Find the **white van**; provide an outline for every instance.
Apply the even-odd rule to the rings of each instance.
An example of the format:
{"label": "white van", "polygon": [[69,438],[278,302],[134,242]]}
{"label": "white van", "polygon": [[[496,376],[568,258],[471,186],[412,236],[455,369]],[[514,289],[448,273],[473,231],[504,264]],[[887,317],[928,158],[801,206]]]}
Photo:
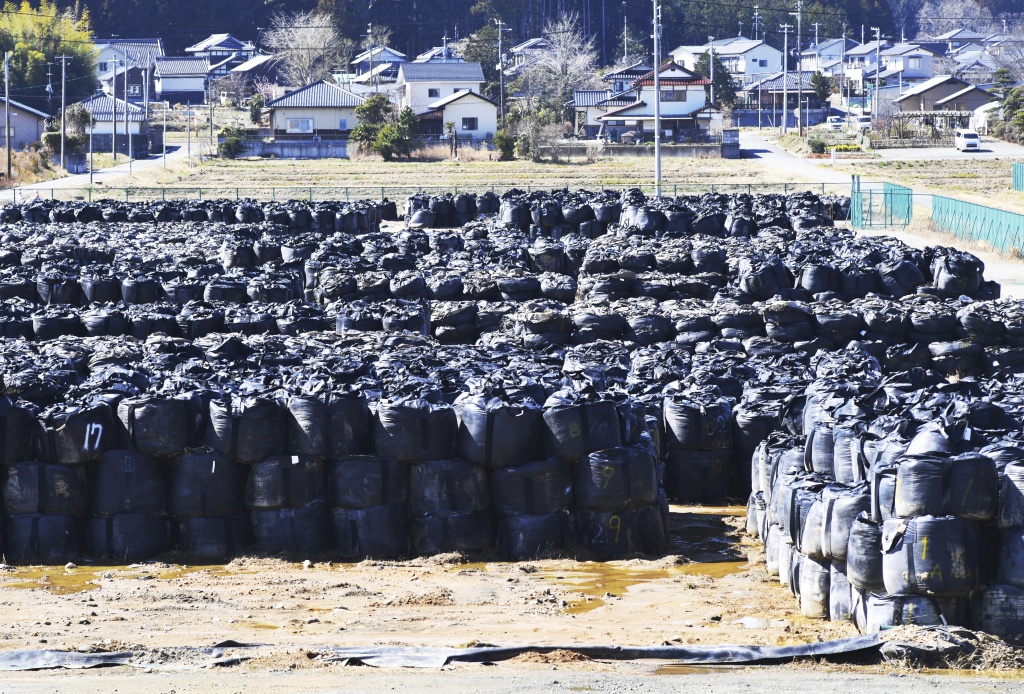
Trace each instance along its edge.
{"label": "white van", "polygon": [[872,117],[869,115],[861,115],[856,118],[853,125],[853,131],[868,131],[872,130]]}
{"label": "white van", "polygon": [[967,129],[957,129],[955,132],[955,138],[954,143],[957,150],[962,152],[967,151],[976,151],[980,150],[981,139],[979,134],[975,131]]}

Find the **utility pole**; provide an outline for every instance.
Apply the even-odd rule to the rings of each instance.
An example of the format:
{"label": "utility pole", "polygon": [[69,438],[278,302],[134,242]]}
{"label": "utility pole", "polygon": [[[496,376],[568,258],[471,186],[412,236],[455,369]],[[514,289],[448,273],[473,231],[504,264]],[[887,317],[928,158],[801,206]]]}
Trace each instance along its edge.
{"label": "utility pole", "polygon": [[710,92],[710,106],[714,108],[714,44],[713,46],[714,36],[709,36],[709,70]]}
{"label": "utility pole", "polygon": [[606,28],[606,0],[602,0],[601,17],[602,23],[601,30],[602,52],[602,66],[608,66],[607,55]]}
{"label": "utility pole", "polygon": [[62,55],[57,57],[62,63],[61,88],[61,145],[60,164],[61,168],[65,168],[66,164],[65,149],[65,142],[66,126],[64,118],[66,103],[66,61],[71,59],[71,56],[66,56]]}
{"label": "utility pole", "polygon": [[797,18],[797,47],[796,49],[798,66],[798,75],[797,86],[798,96],[797,100],[798,118],[798,135],[803,138],[803,116],[802,93],[802,76],[803,74],[801,56],[802,46],[802,35],[801,31],[803,0],[797,0],[796,5],[796,12],[789,13]]}
{"label": "utility pole", "polygon": [[498,49],[499,53],[498,58],[499,84],[499,100],[500,122],[503,128],[505,124],[504,93],[504,66],[503,43],[503,33],[511,31],[502,20],[496,18],[495,22],[498,32]]}
{"label": "utility pole", "polygon": [[[124,75],[124,87],[125,131],[128,142],[128,157],[129,173],[131,176],[132,170],[133,148],[133,139],[130,130],[129,116],[128,87],[128,81],[130,69],[126,53],[126,61]],[[116,98],[115,99],[115,111],[116,109]],[[115,98],[116,96],[116,88],[115,91]]]}
{"label": "utility pole", "polygon": [[152,63],[151,54],[147,52],[146,55],[146,66],[144,72],[144,113],[147,141],[150,140],[149,125],[149,117],[150,113],[149,106],[149,82],[150,68]]}
{"label": "utility pole", "polygon": [[623,16],[623,24],[624,28],[623,35],[623,65],[627,64],[628,58],[628,25],[626,13],[626,1],[622,2]]}
{"label": "utility pole", "polygon": [[5,134],[6,156],[6,175],[9,182],[11,178],[12,166],[10,134],[10,115],[9,98],[10,52],[6,52],[4,62],[5,96]]}
{"label": "utility pole", "polygon": [[783,100],[782,129],[783,134],[787,134],[788,124],[788,36],[793,25],[784,24],[779,27],[784,33],[783,70]]}
{"label": "utility pole", "polygon": [[658,0],[653,0],[653,46],[654,90],[654,138],[655,150],[654,157],[655,161],[654,184],[656,197],[661,197],[661,151],[660,122],[660,58],[661,8]]}
{"label": "utility pole", "polygon": [[162,108],[163,116],[163,126],[161,135],[162,145],[162,165],[166,170],[166,158],[167,148],[166,137],[167,127],[166,123],[167,115],[167,108]]}
{"label": "utility pole", "polygon": [[[844,21],[843,30],[841,37],[842,47],[840,70],[840,81],[839,90],[841,105],[843,104],[843,90],[845,79],[845,46],[847,26]],[[848,117],[849,111],[849,100],[846,100],[845,111]]]}
{"label": "utility pole", "polygon": [[762,29],[761,24],[761,16],[759,13],[759,7],[754,5],[753,23],[752,21],[753,26],[752,37],[755,41],[758,40],[758,31]]}
{"label": "utility pole", "polygon": [[[816,50],[819,44],[819,30],[820,22],[814,22],[813,25],[815,28],[815,45]],[[819,59],[819,66],[820,64],[820,57]]]}
{"label": "utility pole", "polygon": [[191,167],[191,121],[192,115],[190,102],[186,104],[187,114],[187,160],[188,158],[190,169]]}
{"label": "utility pole", "polygon": [[378,83],[376,77],[373,73],[373,56],[374,44],[372,28],[372,23],[368,23],[368,33],[364,36],[368,39],[369,68],[370,80],[374,87],[375,93],[378,89]]}
{"label": "utility pole", "polygon": [[881,31],[879,27],[873,27],[871,28],[875,35],[876,45],[875,82],[875,88],[872,101],[872,127],[877,130],[878,126],[878,113],[879,85],[880,87],[879,79],[881,68],[879,57],[880,57]]}

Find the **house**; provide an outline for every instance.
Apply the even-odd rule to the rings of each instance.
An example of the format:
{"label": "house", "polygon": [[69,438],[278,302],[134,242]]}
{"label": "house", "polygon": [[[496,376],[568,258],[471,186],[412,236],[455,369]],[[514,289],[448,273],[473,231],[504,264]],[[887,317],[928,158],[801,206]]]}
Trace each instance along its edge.
{"label": "house", "polygon": [[898,77],[904,85],[920,83],[929,79],[934,76],[934,62],[937,56],[930,50],[916,44],[896,44],[880,52],[880,59],[885,69],[898,71]]}
{"label": "house", "polygon": [[[45,122],[48,118],[47,114],[10,99],[9,105],[10,123],[10,145],[13,150],[22,150],[32,144],[40,141],[45,128]],[[0,96],[0,108],[6,109],[8,103]],[[7,144],[6,139],[0,138],[0,146],[6,148]],[[3,117],[4,111],[0,111],[0,117]]]}
{"label": "house", "polygon": [[971,84],[991,84],[994,78],[994,74],[1001,66],[1000,62],[985,49],[954,53],[950,56],[955,62],[952,73]]}
{"label": "house", "polygon": [[[148,119],[144,108],[104,94],[99,94],[79,103],[92,116],[93,124],[87,127],[86,131],[91,134],[92,148],[94,152],[111,151],[115,144],[114,139],[116,134],[116,151],[126,155],[130,152],[134,158],[143,158],[148,156],[149,146]],[[127,132],[131,134],[131,145],[129,149],[129,140],[125,133],[127,119]]]}
{"label": "house", "polygon": [[952,75],[940,75],[914,87],[895,100],[901,112],[933,112],[938,111],[961,112],[974,111],[992,101],[994,97],[988,92]]}
{"label": "house", "polygon": [[[132,103],[144,103],[147,97],[153,99],[152,71],[135,65],[130,65],[129,67],[119,66],[100,76],[101,89],[103,93],[124,100],[126,81],[125,73],[127,72],[127,100]],[[147,93],[147,85],[150,89]]]}
{"label": "house", "polygon": [[738,85],[746,84],[782,69],[782,52],[760,40],[747,39],[740,37],[716,40],[700,46],[681,46],[670,52],[674,61],[688,70],[694,70],[699,57],[712,51],[715,57],[719,59]]}
{"label": "house", "polygon": [[240,91],[236,96],[244,98],[252,95],[254,84],[261,82],[271,86],[275,93],[275,98],[284,94],[280,69],[280,60],[274,56],[268,55],[255,55],[244,63],[231,69],[229,77],[236,82]]}
{"label": "house", "polygon": [[397,64],[407,62],[407,55],[386,46],[375,46],[354,57],[351,63],[351,68],[357,75],[361,75],[382,64]]}
{"label": "house", "polygon": [[[859,46],[857,41],[847,38],[825,39],[817,43],[813,43],[807,48],[800,52],[800,68],[804,71],[814,72],[820,71],[827,76],[839,73],[847,52]],[[782,67],[780,63],[776,71]]]}
{"label": "house", "polygon": [[139,66],[151,65],[157,59],[165,55],[163,40],[150,38],[130,39],[110,38],[112,39],[97,39],[95,43],[97,51],[96,57],[97,71],[101,76],[110,72],[116,67],[128,64]]}
{"label": "house", "polygon": [[440,47],[435,47],[417,56],[412,62],[416,63],[439,62],[462,62],[463,58],[453,49],[446,44]]}
{"label": "house", "polygon": [[440,99],[460,91],[474,92],[479,94],[485,81],[481,65],[476,62],[433,63],[403,63],[399,67],[396,85],[396,96],[401,107],[411,107],[417,116],[427,111]]}
{"label": "house", "polygon": [[811,87],[811,72],[780,72],[747,85],[738,93],[733,112],[738,125],[756,125],[759,118],[771,127],[796,127],[802,84],[802,96],[806,101],[806,114],[802,115],[805,125],[814,125],[823,122],[828,113],[828,105],[821,102]]}
{"label": "house", "polygon": [[980,44],[984,43],[987,37],[983,34],[969,29],[959,28],[942,34],[937,36],[931,37],[931,41],[938,43],[945,43],[948,47],[948,52],[954,51],[964,46],[969,43],[976,43]]}
{"label": "house", "polygon": [[364,98],[325,80],[320,80],[267,103],[265,107],[269,110],[272,134],[275,139],[307,140],[312,141],[345,139],[357,123],[355,108],[364,102]]}
{"label": "house", "polygon": [[638,139],[654,132],[654,99],[660,100],[660,125],[666,139],[679,141],[707,130],[716,114],[713,109],[709,109],[705,87],[710,82],[671,60],[658,70],[660,95],[654,92],[654,69],[634,80],[629,89],[616,97],[630,100],[627,105],[609,109],[605,114],[594,117],[602,126],[598,136],[606,134],[611,140],[630,130],[636,131]]}
{"label": "house", "polygon": [[881,60],[881,53],[893,45],[886,40],[882,40],[870,41],[853,47],[846,52],[846,68],[848,72],[869,67],[877,62]]}
{"label": "house", "polygon": [[227,58],[233,58],[238,60],[237,65],[238,66],[253,56],[256,51],[256,47],[248,41],[241,41],[228,34],[212,34],[199,42],[184,49],[189,56],[205,58],[211,64],[216,64]]}
{"label": "house", "polygon": [[602,76],[602,80],[609,85],[609,88],[612,93],[620,93],[629,89],[634,81],[653,70],[653,64],[645,59],[620,68],[614,68],[607,72]]}
{"label": "house", "polygon": [[517,76],[533,65],[540,55],[547,53],[551,50],[551,45],[545,37],[529,39],[513,46],[509,49],[507,61],[504,71],[507,80]]}
{"label": "house", "polygon": [[575,133],[577,137],[590,138],[598,137],[603,125],[599,118],[610,111],[632,104],[635,100],[634,95],[620,87],[617,91],[609,89],[599,90],[575,90],[573,101],[568,104],[576,113],[575,126]]}
{"label": "house", "polygon": [[172,104],[205,104],[209,66],[206,57],[164,57],[157,60],[154,67],[154,79],[157,100],[166,101]]}
{"label": "house", "polygon": [[354,86],[371,87],[378,90],[383,85],[393,85],[397,82],[399,67],[404,63],[381,63],[374,65],[372,69],[366,71],[353,77],[351,81]]}
{"label": "house", "polygon": [[493,101],[477,93],[470,91],[459,91],[448,95],[428,105],[426,110],[418,115],[420,134],[426,136],[439,136],[444,134],[444,123],[450,122],[454,123],[459,139],[491,139],[496,130],[498,105]]}

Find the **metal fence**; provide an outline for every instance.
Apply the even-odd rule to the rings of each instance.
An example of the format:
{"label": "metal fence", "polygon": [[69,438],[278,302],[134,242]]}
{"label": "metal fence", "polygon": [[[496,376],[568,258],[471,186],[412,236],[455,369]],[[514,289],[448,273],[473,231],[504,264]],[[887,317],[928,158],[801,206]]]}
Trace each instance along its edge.
{"label": "metal fence", "polygon": [[1013,183],[1013,189],[1017,191],[1024,191],[1024,163],[1013,163],[1012,167]]}
{"label": "metal fence", "polygon": [[[119,202],[152,202],[174,200],[235,200],[250,199],[263,202],[274,201],[303,200],[312,202],[370,200],[401,200],[413,194],[451,194],[493,192],[499,195],[514,187],[529,193],[535,190],[551,190],[546,186],[518,186],[510,185],[437,186],[293,186],[271,187],[244,186],[230,187],[139,187],[117,188],[103,186],[84,188],[36,188],[0,191],[0,201],[27,202],[35,198],[96,202],[102,200],[113,200]],[[720,194],[748,194],[791,193],[809,191],[823,195],[849,193],[847,184],[823,183],[707,183],[685,182],[664,182],[662,186],[662,195],[676,197],[685,195]],[[654,185],[629,182],[593,183],[592,189],[619,191],[638,188],[650,196],[654,194]]]}
{"label": "metal fence", "polygon": [[958,239],[983,242],[989,245],[992,250],[1020,257],[1024,252],[1024,215],[940,196],[932,196],[932,222],[938,230],[953,234]]}
{"label": "metal fence", "polygon": [[864,190],[861,185],[860,176],[854,178],[851,194],[851,225],[856,229],[900,226],[905,227],[913,220],[913,189],[886,182],[882,184],[882,188]]}

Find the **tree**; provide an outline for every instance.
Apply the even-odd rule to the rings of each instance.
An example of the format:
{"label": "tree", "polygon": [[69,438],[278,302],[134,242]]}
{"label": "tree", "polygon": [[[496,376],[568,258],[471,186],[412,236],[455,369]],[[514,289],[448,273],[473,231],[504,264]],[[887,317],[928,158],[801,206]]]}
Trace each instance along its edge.
{"label": "tree", "polygon": [[921,31],[929,35],[936,36],[956,29],[967,28],[982,32],[988,32],[996,29],[991,12],[975,0],[927,0],[922,6],[918,15],[918,24]]}
{"label": "tree", "polygon": [[265,105],[265,99],[263,95],[257,92],[250,97],[249,108],[249,117],[252,124],[258,126],[262,120],[262,110]]}
{"label": "tree", "polygon": [[633,32],[626,23],[623,29],[618,35],[614,48],[614,54],[616,57],[616,66],[627,67],[643,59],[645,54],[645,47],[641,40],[640,32]]}
{"label": "tree", "polygon": [[58,99],[52,104],[46,91],[47,79],[47,62],[53,62],[56,56],[71,56],[66,62],[66,101],[70,104],[83,100],[93,93],[96,81],[95,49],[88,11],[78,7],[62,9],[48,0],[40,0],[38,8],[34,7],[27,0],[18,5],[7,3],[0,14],[0,52],[11,52],[10,71],[12,97],[36,109],[53,113],[52,109],[59,108],[60,82],[60,61],[55,66],[56,83],[54,89]]}
{"label": "tree", "polygon": [[369,97],[354,110],[358,123],[351,133],[350,138],[358,143],[364,150],[371,150],[380,132],[386,124],[393,119],[394,107],[387,95],[378,93]]}
{"label": "tree", "polygon": [[596,74],[597,58],[592,39],[585,39],[579,25],[578,17],[573,14],[562,14],[559,19],[546,25],[543,36],[548,43],[549,49],[539,51],[531,64],[527,66],[522,76],[514,83],[513,88],[525,94],[528,110],[532,111],[538,108],[550,108],[563,113],[575,90],[597,86],[599,80]]}
{"label": "tree", "polygon": [[281,61],[280,71],[283,78],[294,86],[304,86],[329,76],[336,69],[347,62],[353,46],[352,42],[342,37],[332,23],[331,18],[312,11],[308,12],[278,12],[273,15],[270,28],[264,33],[264,43]]}
{"label": "tree", "polygon": [[[720,105],[730,108],[736,103],[737,91],[734,79],[716,54],[714,60],[713,78],[714,92],[714,105]],[[709,68],[710,54],[706,52],[697,57],[694,67],[694,73],[706,78],[713,73]],[[707,88],[709,94],[711,88],[709,84]]]}
{"label": "tree", "polygon": [[499,152],[499,161],[514,161],[515,139],[509,131],[504,129],[499,129],[495,132],[493,140],[495,145]]}
{"label": "tree", "polygon": [[498,28],[493,24],[485,24],[482,28],[462,41],[459,49],[463,58],[469,62],[480,62],[485,80],[481,94],[495,101],[499,100],[500,79],[498,69],[500,58],[498,54]]}
{"label": "tree", "polygon": [[81,103],[68,105],[63,115],[63,119],[67,133],[76,134],[80,134],[85,133],[87,125],[90,125],[92,119],[91,115]]}
{"label": "tree", "polygon": [[827,102],[832,93],[832,79],[826,76],[819,70],[812,74],[809,81],[811,89],[815,94],[820,102],[824,104]]}
{"label": "tree", "polygon": [[1016,81],[1009,67],[1003,67],[996,70],[993,76],[993,85],[989,91],[1001,101],[1005,100]]}

